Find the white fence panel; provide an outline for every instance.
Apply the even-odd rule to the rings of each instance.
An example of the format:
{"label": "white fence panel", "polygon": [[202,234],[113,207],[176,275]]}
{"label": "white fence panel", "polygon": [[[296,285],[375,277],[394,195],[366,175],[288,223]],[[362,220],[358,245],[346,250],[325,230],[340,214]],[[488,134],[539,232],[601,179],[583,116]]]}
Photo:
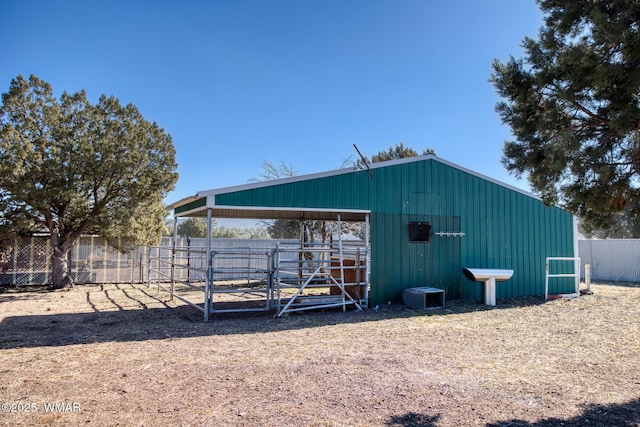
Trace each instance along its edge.
{"label": "white fence panel", "polygon": [[[579,246],[579,254],[582,265],[591,264],[591,279],[595,280],[640,282],[640,239],[607,239],[605,240],[581,240],[578,242]],[[581,278],[584,278],[584,269],[581,273]]]}

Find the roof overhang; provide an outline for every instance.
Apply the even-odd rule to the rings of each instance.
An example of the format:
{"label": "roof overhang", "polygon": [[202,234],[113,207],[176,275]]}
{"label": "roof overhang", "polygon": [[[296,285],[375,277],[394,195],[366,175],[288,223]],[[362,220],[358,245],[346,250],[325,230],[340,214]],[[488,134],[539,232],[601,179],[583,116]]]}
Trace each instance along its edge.
{"label": "roof overhang", "polygon": [[186,205],[195,201],[201,198],[197,195],[193,195],[195,196],[190,196],[179,200],[170,204],[166,205],[165,208],[166,210],[171,211],[180,206]]}
{"label": "roof overhang", "polygon": [[207,217],[209,209],[213,218],[256,219],[280,219],[313,220],[353,221],[355,222],[364,221],[371,212],[370,210],[334,209],[314,208],[272,207],[236,206],[217,206],[209,207],[203,206],[191,210],[175,214],[176,217]]}

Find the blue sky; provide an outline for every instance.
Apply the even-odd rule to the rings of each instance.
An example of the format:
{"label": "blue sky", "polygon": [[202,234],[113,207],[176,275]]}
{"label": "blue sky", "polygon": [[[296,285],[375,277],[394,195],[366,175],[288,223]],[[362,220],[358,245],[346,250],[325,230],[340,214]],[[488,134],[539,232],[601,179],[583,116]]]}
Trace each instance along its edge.
{"label": "blue sky", "polygon": [[177,152],[179,182],[166,199],[167,204],[203,190],[246,183],[261,173],[263,160],[289,163],[300,175],[338,169],[348,157],[355,159],[354,143],[369,157],[400,142],[420,152],[428,147],[447,160],[524,189],[530,189],[526,181],[509,176],[500,163],[503,141],[511,136],[508,128],[502,125],[494,109],[497,97],[489,81],[492,59],[506,60],[510,54],[521,57],[520,43],[525,36],[536,37],[543,18],[534,0],[441,1],[429,0],[300,0],[72,1],[1,0],[0,5],[0,39],[4,42],[0,64],[0,92],[7,92],[12,77],[34,74],[50,83],[57,94],[85,89],[92,103],[103,93],[137,106],[148,121],[155,121],[171,135]]}

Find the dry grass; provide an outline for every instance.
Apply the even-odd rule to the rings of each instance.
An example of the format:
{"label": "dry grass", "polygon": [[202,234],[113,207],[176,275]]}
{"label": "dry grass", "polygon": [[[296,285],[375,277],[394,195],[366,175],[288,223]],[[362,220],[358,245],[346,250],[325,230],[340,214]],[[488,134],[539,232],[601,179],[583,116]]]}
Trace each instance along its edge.
{"label": "dry grass", "polygon": [[[80,286],[69,292],[15,291],[0,293],[0,402],[32,405],[36,413],[1,412],[0,425],[149,425],[194,425],[437,426],[603,425],[640,426],[640,286],[636,284],[593,284],[594,295],[543,303],[540,299],[499,300],[495,309],[469,302],[450,301],[446,310],[423,311],[388,305],[379,310],[310,312],[279,319],[267,314],[217,316],[205,325],[200,313],[161,292],[139,285]],[[45,402],[69,403],[66,409],[81,409],[77,412],[45,412]]]}

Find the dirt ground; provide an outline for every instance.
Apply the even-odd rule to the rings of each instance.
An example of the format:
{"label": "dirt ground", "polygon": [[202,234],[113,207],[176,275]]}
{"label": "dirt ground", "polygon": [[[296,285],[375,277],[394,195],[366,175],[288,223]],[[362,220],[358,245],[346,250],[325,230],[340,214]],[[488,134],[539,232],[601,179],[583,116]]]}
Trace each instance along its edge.
{"label": "dirt ground", "polygon": [[445,309],[417,310],[395,305],[381,306],[379,310],[307,312],[277,319],[270,313],[243,315],[217,315],[204,324],[201,313],[153,288],[133,284],[78,286],[70,291],[0,289],[0,425],[183,426],[557,426],[640,426],[640,284],[613,283],[592,285],[593,295],[544,302],[539,298],[500,300],[495,308],[472,302],[450,301]]}

